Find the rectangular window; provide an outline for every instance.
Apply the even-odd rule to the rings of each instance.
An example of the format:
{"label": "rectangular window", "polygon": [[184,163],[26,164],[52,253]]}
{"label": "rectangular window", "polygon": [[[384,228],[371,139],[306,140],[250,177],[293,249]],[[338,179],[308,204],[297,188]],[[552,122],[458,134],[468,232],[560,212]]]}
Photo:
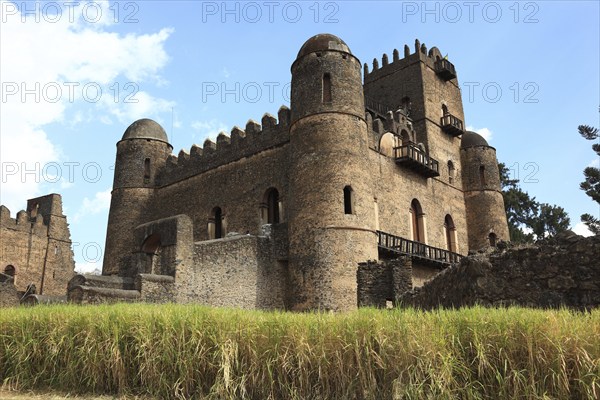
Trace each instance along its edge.
{"label": "rectangular window", "polygon": [[331,102],[332,102],[331,77],[329,73],[325,73],[323,77],[323,82],[322,86],[323,90],[322,96],[322,100],[324,103]]}

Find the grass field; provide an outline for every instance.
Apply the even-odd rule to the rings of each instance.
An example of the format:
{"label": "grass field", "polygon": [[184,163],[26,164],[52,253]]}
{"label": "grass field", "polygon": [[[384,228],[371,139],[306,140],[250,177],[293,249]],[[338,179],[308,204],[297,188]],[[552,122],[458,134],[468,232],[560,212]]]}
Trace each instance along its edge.
{"label": "grass field", "polygon": [[600,309],[586,314],[566,310],[546,311],[519,308],[497,309],[476,308],[427,312],[412,310],[383,310],[365,309],[343,314],[262,312],[175,305],[115,305],[111,306],[50,306],[4,309],[0,315],[0,380],[5,390],[44,392],[49,391],[95,395],[148,396],[165,399],[458,399],[600,399]]}

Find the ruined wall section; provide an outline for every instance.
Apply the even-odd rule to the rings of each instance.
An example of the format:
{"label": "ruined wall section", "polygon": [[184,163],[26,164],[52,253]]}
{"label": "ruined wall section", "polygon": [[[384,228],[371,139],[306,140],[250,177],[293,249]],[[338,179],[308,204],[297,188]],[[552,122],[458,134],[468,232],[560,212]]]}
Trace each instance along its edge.
{"label": "ruined wall section", "polygon": [[531,307],[555,308],[565,306],[580,309],[596,307],[600,306],[600,236],[582,237],[569,232],[537,245],[521,246],[500,250],[490,253],[480,253],[463,259],[459,265],[447,269],[421,288],[408,292],[400,299],[403,305],[429,309],[437,307],[463,307],[478,304],[493,306],[515,305]]}
{"label": "ruined wall section", "polygon": [[[213,306],[237,307],[247,309],[286,309],[287,297],[287,254],[283,260],[276,257],[273,251],[273,238],[266,236],[242,235],[233,235],[226,238],[194,243],[194,268],[193,275],[188,275],[191,279],[178,287],[177,297],[179,302],[197,302]],[[278,234],[286,234],[288,229],[279,229]],[[277,240],[288,241],[286,237]]]}
{"label": "ruined wall section", "polygon": [[371,261],[359,264],[357,275],[357,281],[358,307],[372,307],[385,308],[389,305],[395,305],[397,298],[412,288],[412,260],[408,257],[402,257],[394,260],[379,262]]}
{"label": "ruined wall section", "polygon": [[62,212],[62,201],[60,195],[52,194],[28,200],[27,210],[18,212],[16,218],[11,218],[9,209],[0,205],[0,272],[5,272],[6,267],[10,265],[14,267],[15,271],[14,285],[18,291],[24,291],[29,284],[34,284],[38,294],[65,296],[68,281],[74,276],[74,258],[68,225],[65,217]]}

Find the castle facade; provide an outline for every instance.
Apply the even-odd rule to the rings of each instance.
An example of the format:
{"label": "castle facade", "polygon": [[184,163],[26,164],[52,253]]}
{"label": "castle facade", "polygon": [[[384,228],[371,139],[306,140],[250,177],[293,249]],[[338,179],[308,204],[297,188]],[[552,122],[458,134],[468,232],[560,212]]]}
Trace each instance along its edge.
{"label": "castle facade", "polygon": [[405,45],[403,57],[396,51],[364,67],[340,38],[322,33],[305,42],[292,65],[291,105],[280,109],[276,118],[266,113],[260,123],[250,120],[243,129],[234,126],[230,135],[220,133],[215,143],[209,140],[175,154],[161,125],[145,118],[130,125],[118,143],[102,277],[76,276],[69,285],[69,297],[74,301],[93,302],[108,298],[150,301],[195,302],[220,306],[299,310],[320,309],[345,310],[357,307],[357,278],[358,264],[402,256],[411,261],[410,280],[417,287],[471,251],[509,239],[495,150],[477,133],[465,131],[463,108],[455,68],[435,47],[428,50],[416,40],[414,53]]}

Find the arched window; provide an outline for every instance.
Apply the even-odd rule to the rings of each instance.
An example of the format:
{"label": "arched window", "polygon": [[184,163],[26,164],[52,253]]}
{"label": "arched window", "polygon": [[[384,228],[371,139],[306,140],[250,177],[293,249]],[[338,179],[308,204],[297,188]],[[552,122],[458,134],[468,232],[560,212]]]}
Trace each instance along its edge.
{"label": "arched window", "polygon": [[148,183],[150,179],[150,173],[151,167],[150,162],[150,158],[146,158],[144,162],[144,183]]}
{"label": "arched window", "polygon": [[209,239],[217,239],[225,237],[224,217],[221,207],[215,207],[212,211],[208,226]]}
{"label": "arched window", "polygon": [[448,250],[454,253],[458,252],[457,251],[456,240],[456,229],[452,218],[448,213],[445,218],[444,224],[446,240],[446,245]]}
{"label": "arched window", "polygon": [[454,183],[455,173],[455,168],[453,163],[450,159],[447,164],[448,166],[448,181],[451,185],[452,184]]}
{"label": "arched window", "polygon": [[412,240],[415,241],[425,243],[425,237],[424,214],[420,204],[417,199],[413,199],[411,203],[410,213],[411,213],[412,236]]}
{"label": "arched window", "polygon": [[497,243],[497,235],[493,232],[488,235],[488,238],[490,246],[495,247]]}
{"label": "arched window", "polygon": [[280,207],[279,194],[276,188],[272,188],[267,191],[266,197],[267,211],[267,224],[275,224],[280,222]]}
{"label": "arched window", "polygon": [[485,168],[484,164],[479,167],[479,173],[480,183],[482,186],[486,185]]}
{"label": "arched window", "polygon": [[39,204],[35,204],[31,210],[31,218],[36,218],[38,214],[39,208]]}
{"label": "arched window", "polygon": [[352,186],[345,186],[343,190],[344,198],[344,213],[347,214],[353,214],[354,212],[353,195],[353,191],[351,187]]}
{"label": "arched window", "polygon": [[322,102],[326,103],[328,102],[332,102],[332,93],[331,80],[331,76],[328,72],[323,75],[322,90]]}
{"label": "arched window", "polygon": [[0,276],[0,283],[5,282],[14,282],[14,280],[16,272],[15,267],[12,265],[7,265],[4,270],[2,275],[1,273]]}

